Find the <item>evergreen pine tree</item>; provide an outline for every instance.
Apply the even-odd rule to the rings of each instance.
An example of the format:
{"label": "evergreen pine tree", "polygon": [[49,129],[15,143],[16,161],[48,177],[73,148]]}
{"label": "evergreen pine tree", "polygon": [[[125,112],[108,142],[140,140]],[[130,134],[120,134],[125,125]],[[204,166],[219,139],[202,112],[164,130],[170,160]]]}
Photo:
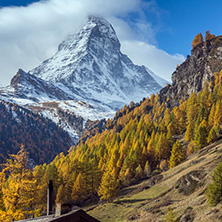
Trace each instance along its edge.
{"label": "evergreen pine tree", "polygon": [[222,161],[214,170],[212,174],[212,181],[214,181],[210,184],[208,186],[206,193],[208,200],[209,204],[213,206],[217,205],[218,203],[222,201]]}

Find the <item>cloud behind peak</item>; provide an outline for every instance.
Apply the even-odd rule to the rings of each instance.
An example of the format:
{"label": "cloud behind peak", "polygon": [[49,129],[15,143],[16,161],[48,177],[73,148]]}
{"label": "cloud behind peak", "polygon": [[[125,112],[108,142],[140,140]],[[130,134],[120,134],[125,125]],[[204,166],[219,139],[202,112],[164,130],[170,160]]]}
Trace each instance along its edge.
{"label": "cloud behind peak", "polygon": [[[8,85],[11,78],[16,72],[18,68],[22,68],[27,71],[38,65],[44,60],[50,57],[55,53],[60,42],[64,40],[67,35],[78,31],[83,24],[87,21],[87,16],[91,14],[102,16],[110,21],[113,25],[122,44],[123,51],[129,55],[136,63],[141,62],[157,74],[168,79],[173,70],[171,66],[175,66],[184,59],[182,55],[169,55],[164,57],[167,53],[157,48],[152,44],[156,43],[154,30],[151,23],[145,20],[143,4],[142,0],[93,0],[48,0],[34,3],[25,7],[5,7],[0,9],[0,68],[0,79],[2,85]],[[157,66],[163,66],[164,74],[153,66],[151,68],[150,55],[154,61],[157,54],[159,62]],[[162,61],[167,57],[172,65],[168,67],[167,63]],[[141,58],[142,53],[146,58],[147,60]],[[147,9],[149,10],[149,4]]]}

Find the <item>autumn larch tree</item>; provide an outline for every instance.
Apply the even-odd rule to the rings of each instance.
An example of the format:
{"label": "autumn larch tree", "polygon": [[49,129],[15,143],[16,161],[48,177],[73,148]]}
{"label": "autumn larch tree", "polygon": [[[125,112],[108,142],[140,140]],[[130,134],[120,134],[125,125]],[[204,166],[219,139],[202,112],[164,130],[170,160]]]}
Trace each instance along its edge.
{"label": "autumn larch tree", "polygon": [[80,202],[84,200],[86,196],[86,183],[84,178],[82,174],[80,172],[77,177],[73,187],[71,196],[73,200],[74,200],[78,202]]}
{"label": "autumn larch tree", "polygon": [[201,33],[200,33],[198,34],[197,34],[192,42],[192,49],[193,49],[198,45],[203,42],[203,37]]}
{"label": "autumn larch tree", "polygon": [[207,138],[208,134],[207,129],[207,124],[206,120],[203,120],[200,124],[197,130],[194,140],[195,147],[195,151],[196,151],[205,146],[206,144],[207,146]]}
{"label": "autumn larch tree", "polygon": [[169,167],[172,168],[174,167],[183,161],[185,158],[186,153],[184,148],[180,143],[179,141],[176,141],[173,146],[171,153],[171,155],[169,163]]}
{"label": "autumn larch tree", "polygon": [[[25,219],[25,216],[34,214],[34,200],[36,184],[36,180],[34,179],[32,170],[29,166],[28,161],[28,154],[23,144],[21,148],[17,155],[11,155],[6,164],[1,175],[1,181],[5,180],[5,184],[1,184],[1,193],[4,204],[5,211],[0,212],[0,221],[8,221],[12,219],[18,220]],[[8,176],[4,178],[4,173],[6,172]]]}
{"label": "autumn larch tree", "polygon": [[205,38],[205,42],[206,42],[214,38],[216,36],[214,34],[210,34],[210,33],[209,29],[207,32],[206,30]]}
{"label": "autumn larch tree", "polygon": [[115,172],[110,172],[108,171],[104,173],[98,193],[101,197],[101,199],[108,200],[108,201],[112,201],[112,200],[117,194],[119,190],[119,182],[116,177]]}

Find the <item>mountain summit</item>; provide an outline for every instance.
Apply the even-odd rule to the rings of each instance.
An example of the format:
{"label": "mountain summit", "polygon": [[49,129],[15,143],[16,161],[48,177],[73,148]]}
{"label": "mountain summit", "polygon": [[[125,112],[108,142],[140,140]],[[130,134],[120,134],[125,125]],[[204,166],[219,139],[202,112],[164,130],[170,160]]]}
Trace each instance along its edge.
{"label": "mountain summit", "polygon": [[129,103],[131,100],[139,102],[143,97],[145,97],[160,90],[161,86],[156,82],[152,76],[152,72],[144,66],[137,66],[125,55],[120,52],[120,43],[112,26],[105,19],[98,17],[90,16],[86,25],[82,27],[80,31],[75,35],[71,35],[59,45],[57,53],[51,58],[45,61],[39,66],[28,73],[49,82],[52,82],[58,86],[63,85],[62,89],[66,88],[71,92],[75,94],[75,99],[90,102],[95,100],[104,104],[106,104],[115,109],[119,109],[122,105]]}
{"label": "mountain summit", "polygon": [[163,82],[161,78],[152,73],[149,69],[144,66],[137,66],[125,55],[120,52],[120,43],[114,30],[111,24],[102,18],[94,16],[89,16],[88,21],[77,34],[71,35],[59,45],[58,50],[53,56],[34,69],[26,73],[20,68],[16,75],[12,78],[10,86],[1,89],[1,99],[24,106],[35,112],[40,112],[46,117],[51,119],[70,133],[72,137],[78,137],[89,124],[90,121],[112,118],[116,110],[133,101],[138,102],[151,94],[159,91],[162,87],[156,82]]}

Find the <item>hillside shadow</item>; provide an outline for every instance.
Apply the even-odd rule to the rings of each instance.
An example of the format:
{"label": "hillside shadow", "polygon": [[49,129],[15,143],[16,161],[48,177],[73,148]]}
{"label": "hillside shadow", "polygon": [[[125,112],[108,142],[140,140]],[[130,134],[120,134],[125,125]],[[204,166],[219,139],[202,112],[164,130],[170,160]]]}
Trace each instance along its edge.
{"label": "hillside shadow", "polygon": [[114,203],[119,204],[127,203],[131,203],[132,204],[133,203],[142,202],[150,199],[145,198],[143,199],[127,199],[114,201]]}
{"label": "hillside shadow", "polygon": [[124,196],[130,193],[135,190],[137,189],[135,188],[125,188],[120,191],[120,195],[123,195]]}

